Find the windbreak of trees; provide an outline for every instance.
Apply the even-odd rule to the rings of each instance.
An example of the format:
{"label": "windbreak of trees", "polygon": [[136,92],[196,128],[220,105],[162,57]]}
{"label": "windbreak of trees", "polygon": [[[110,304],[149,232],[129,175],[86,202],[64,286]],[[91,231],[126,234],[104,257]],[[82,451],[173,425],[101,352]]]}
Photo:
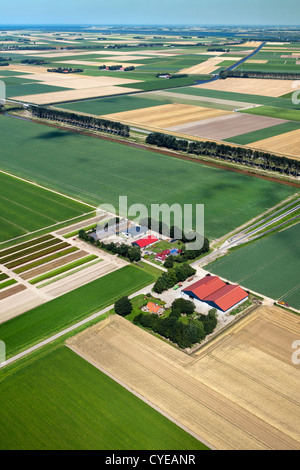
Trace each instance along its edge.
{"label": "windbreak of trees", "polygon": [[140,247],[125,244],[120,244],[118,245],[112,242],[107,244],[98,240],[97,241],[91,236],[83,229],[79,231],[79,238],[96,246],[99,248],[109,252],[113,254],[116,254],[124,258],[126,258],[131,262],[137,262],[141,260],[141,252]]}
{"label": "windbreak of trees", "polygon": [[[194,312],[195,307],[194,303],[184,299],[176,299],[171,306],[171,312],[168,317],[162,318],[155,314],[139,314],[134,319],[134,323],[143,327],[148,328],[175,343],[181,348],[189,348],[196,344],[204,340],[207,335],[212,333],[217,325],[217,313],[215,309],[210,310],[209,315],[202,315],[197,318],[189,318],[188,323],[184,323],[179,319],[183,313],[189,316]],[[187,307],[185,307],[185,303],[191,304],[191,309],[188,305],[189,313],[186,313]]]}
{"label": "windbreak of trees", "polygon": [[182,282],[195,274],[196,270],[189,265],[185,263],[183,264],[179,264],[173,268],[169,269],[168,271],[163,273],[157,280],[153,288],[154,292],[161,294],[162,292],[171,288],[175,286],[178,282]]}
{"label": "windbreak of trees", "polygon": [[36,106],[31,106],[31,111],[32,115],[41,118],[60,122],[85,128],[118,135],[125,137],[129,137],[129,126],[121,124],[121,123],[98,118],[90,116],[82,115],[65,111]]}
{"label": "windbreak of trees", "polygon": [[208,52],[230,52],[230,49],[226,49],[218,47],[210,47],[212,48],[208,48],[207,51]]}
{"label": "windbreak of trees", "polygon": [[77,68],[78,69],[69,68],[65,68],[59,67],[57,68],[47,69],[47,72],[64,73],[64,74],[69,73],[79,73],[83,72],[83,69]]}
{"label": "windbreak of trees", "polygon": [[273,79],[280,79],[291,80],[300,79],[300,73],[280,72],[257,71],[244,71],[236,70],[226,71],[220,71],[220,78],[225,79],[230,77],[241,78],[249,78],[266,79],[264,78]]}
{"label": "windbreak of trees", "polygon": [[246,165],[255,168],[274,171],[291,176],[299,176],[300,172],[300,162],[293,159],[243,147],[236,147],[224,144],[219,144],[212,141],[194,142],[190,142],[186,140],[176,139],[174,136],[160,133],[150,133],[146,139],[146,143],[169,149],[183,151],[191,154],[207,156],[224,160],[232,163],[236,163]]}
{"label": "windbreak of trees", "polygon": [[169,72],[161,73],[161,72],[156,74],[156,78],[159,78],[163,76],[167,76],[170,78],[168,79],[184,78],[188,77],[188,74],[170,74]]}

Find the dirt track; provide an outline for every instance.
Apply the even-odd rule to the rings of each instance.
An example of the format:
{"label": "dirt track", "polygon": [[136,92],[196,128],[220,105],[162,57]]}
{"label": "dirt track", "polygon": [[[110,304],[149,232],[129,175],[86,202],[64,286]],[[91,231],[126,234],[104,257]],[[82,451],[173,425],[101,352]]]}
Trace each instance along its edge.
{"label": "dirt track", "polygon": [[114,315],[106,325],[98,324],[67,341],[70,347],[112,375],[218,449],[300,449],[300,423],[298,417],[300,412],[299,367],[292,365],[291,358],[292,351],[291,346],[292,342],[300,337],[299,317],[285,312],[275,307],[261,307],[193,356],[189,356],[162,341],[120,317]]}

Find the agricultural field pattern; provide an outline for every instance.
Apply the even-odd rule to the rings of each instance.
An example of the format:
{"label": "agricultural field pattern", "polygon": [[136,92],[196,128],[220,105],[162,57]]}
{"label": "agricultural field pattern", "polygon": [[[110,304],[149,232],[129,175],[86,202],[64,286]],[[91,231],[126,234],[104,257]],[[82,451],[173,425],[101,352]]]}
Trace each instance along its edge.
{"label": "agricultural field pattern", "polygon": [[[99,464],[126,451],[140,457],[140,451],[159,452],[169,465],[170,454],[200,466],[204,450],[300,450],[300,370],[300,283],[299,279],[300,237],[300,27],[285,26],[177,26],[188,13],[190,0],[179,8],[183,16],[179,19],[174,0],[174,26],[125,25],[127,13],[119,17],[119,25],[89,25],[82,11],[81,26],[64,24],[55,0],[57,26],[33,26],[20,20],[18,25],[0,26],[0,407],[0,450],[101,450]],[[142,468],[142,460],[123,460],[119,464]],[[233,9],[231,0],[220,8],[225,16]],[[79,13],[74,1],[68,20]],[[265,24],[263,11],[255,24]],[[155,14],[164,13],[163,1]],[[110,6],[103,4],[103,19]],[[139,5],[147,18],[146,7]]]}

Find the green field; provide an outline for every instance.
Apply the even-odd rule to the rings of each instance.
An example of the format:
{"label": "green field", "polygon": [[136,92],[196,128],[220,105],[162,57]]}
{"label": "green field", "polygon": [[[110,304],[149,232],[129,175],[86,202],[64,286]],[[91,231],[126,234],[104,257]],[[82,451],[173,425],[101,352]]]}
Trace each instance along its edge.
{"label": "green field", "polygon": [[296,191],[292,188],[284,185],[237,173],[171,157],[150,151],[133,148],[120,144],[69,132],[54,129],[38,124],[0,116],[1,143],[3,151],[0,155],[0,167],[74,197],[96,205],[103,203],[115,204],[118,209],[119,196],[128,195],[128,204],[141,203],[150,208],[150,204],[205,204],[205,225],[206,237],[218,238],[279,202]]}
{"label": "green field", "polygon": [[[91,212],[91,208],[85,205],[64,197],[31,184],[0,172],[0,185],[1,189],[0,202],[0,242],[20,236],[40,229],[45,227],[49,227],[59,222],[73,218],[85,213]],[[19,140],[19,146],[18,152],[21,159],[23,154],[22,148],[22,144]],[[10,159],[11,155],[8,153],[5,158]],[[40,158],[40,151],[35,157]],[[23,142],[26,137],[22,135]],[[10,123],[13,130],[13,123]],[[4,122],[3,117],[0,122]]]}
{"label": "green field", "polygon": [[45,93],[49,93],[70,90],[70,88],[53,86],[49,85],[46,85],[42,83],[37,82],[31,83],[27,83],[23,85],[22,84],[16,85],[8,85],[6,88],[6,97],[16,97],[21,96],[38,94]]}
{"label": "green field", "polygon": [[55,107],[73,111],[77,111],[97,115],[103,115],[116,113],[133,110],[155,106],[172,102],[166,98],[163,103],[160,99],[153,99],[141,97],[137,95],[125,95],[121,96],[88,100],[71,103],[65,103]]}
{"label": "green field", "polygon": [[155,281],[155,277],[142,269],[132,266],[126,266],[70,292],[31,310],[0,325],[0,339],[6,343],[7,352],[7,356],[10,357],[25,349],[33,345],[92,314],[101,310],[112,304],[120,297],[131,294],[148,285]]}
{"label": "green field", "polygon": [[0,374],[1,410],[0,425],[3,431],[1,436],[0,445],[1,450],[53,450],[87,450],[91,449],[116,450],[206,450],[206,446],[197,440],[87,362],[66,347],[59,347],[43,356],[36,358],[12,374],[5,375],[4,370]]}
{"label": "green field", "polygon": [[293,104],[292,100],[285,99],[281,97],[272,97],[242,93],[229,92],[225,91],[214,90],[201,88],[196,88],[192,86],[188,87],[184,87],[180,89],[175,89],[169,90],[175,93],[181,93],[190,95],[195,96],[200,96],[224,100],[250,103],[263,105],[264,106],[270,106],[280,108],[295,110],[300,110],[300,105]]}
{"label": "green field", "polygon": [[300,224],[297,225],[268,237],[257,241],[247,246],[237,249],[230,254],[208,265],[206,269],[231,281],[236,282],[249,289],[265,295],[275,300],[280,299],[298,309],[300,308],[299,263],[299,252]]}
{"label": "green field", "polygon": [[249,109],[240,112],[257,115],[277,118],[279,119],[283,119],[300,122],[300,110],[296,109],[286,109],[275,107],[263,106],[255,108]]}
{"label": "green field", "polygon": [[[254,142],[272,137],[279,135],[299,129],[300,129],[300,124],[293,122],[284,123],[266,128],[260,130],[247,133],[226,139],[226,141],[242,145],[246,145]],[[300,118],[300,111],[299,116]]]}

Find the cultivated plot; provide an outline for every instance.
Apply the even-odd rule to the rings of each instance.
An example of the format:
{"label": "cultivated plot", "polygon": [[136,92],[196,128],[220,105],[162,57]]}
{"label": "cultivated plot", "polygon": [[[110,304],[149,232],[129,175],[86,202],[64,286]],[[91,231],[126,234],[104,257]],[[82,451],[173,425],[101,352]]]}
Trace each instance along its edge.
{"label": "cultivated plot", "polygon": [[278,119],[259,116],[261,117],[237,113],[232,113],[221,117],[202,122],[198,122],[182,125],[172,126],[168,128],[170,130],[194,136],[220,140],[227,139],[233,136],[244,134],[246,132],[250,132],[259,130],[284,123],[286,122]]}
{"label": "cultivated plot", "polygon": [[171,126],[177,126],[182,124],[205,120],[229,114],[229,112],[210,108],[175,103],[171,104],[165,105],[119,113],[106,115],[106,118],[137,125],[155,128],[167,129]]}
{"label": "cultivated plot", "polygon": [[67,341],[68,345],[76,352],[143,396],[217,449],[300,449],[299,422],[293,418],[299,414],[299,371],[291,362],[291,344],[300,334],[298,317],[284,312],[274,307],[261,307],[213,342],[198,354],[190,356],[174,348],[121,317],[111,317],[110,322],[101,328],[100,323]]}
{"label": "cultivated plot", "polygon": [[[1,187],[0,206],[0,242],[11,239],[34,232],[46,227],[52,227],[60,222],[72,219],[86,213],[90,213],[92,208],[82,203],[77,202],[71,199],[47,190],[30,183],[0,172],[0,183]],[[23,149],[22,144],[17,151],[21,156]]]}
{"label": "cultivated plot", "polygon": [[43,357],[35,359],[31,364],[24,366],[11,376],[0,373],[0,384],[2,407],[0,425],[6,429],[1,439],[0,449],[31,449],[44,450],[49,449],[77,450],[82,449],[131,450],[196,450],[207,449],[204,445],[101,372],[68,349],[64,347],[50,352]]}
{"label": "cultivated plot", "polygon": [[225,80],[219,80],[202,85],[196,85],[196,88],[206,89],[230,92],[250,94],[267,96],[272,97],[278,97],[293,90],[292,86],[294,82],[293,80],[281,80],[271,79],[273,80],[263,79],[228,78]]}
{"label": "cultivated plot", "polygon": [[190,162],[157,153],[82,135],[55,129],[51,129],[39,124],[3,117],[0,121],[2,139],[1,143],[3,151],[0,156],[1,167],[41,183],[72,196],[96,205],[106,202],[118,206],[119,195],[128,195],[128,205],[140,202],[150,208],[151,204],[175,203],[184,204],[205,203],[205,230],[208,237],[217,238],[229,232],[292,194],[294,189],[284,185],[216,168],[209,167],[195,162]]}
{"label": "cultivated plot", "polygon": [[208,265],[206,269],[213,273],[240,284],[248,288],[265,295],[273,299],[280,299],[286,302],[295,308],[300,309],[300,289],[298,272],[300,225],[299,223],[290,228],[261,240],[255,242],[248,246],[242,247],[226,256]]}

